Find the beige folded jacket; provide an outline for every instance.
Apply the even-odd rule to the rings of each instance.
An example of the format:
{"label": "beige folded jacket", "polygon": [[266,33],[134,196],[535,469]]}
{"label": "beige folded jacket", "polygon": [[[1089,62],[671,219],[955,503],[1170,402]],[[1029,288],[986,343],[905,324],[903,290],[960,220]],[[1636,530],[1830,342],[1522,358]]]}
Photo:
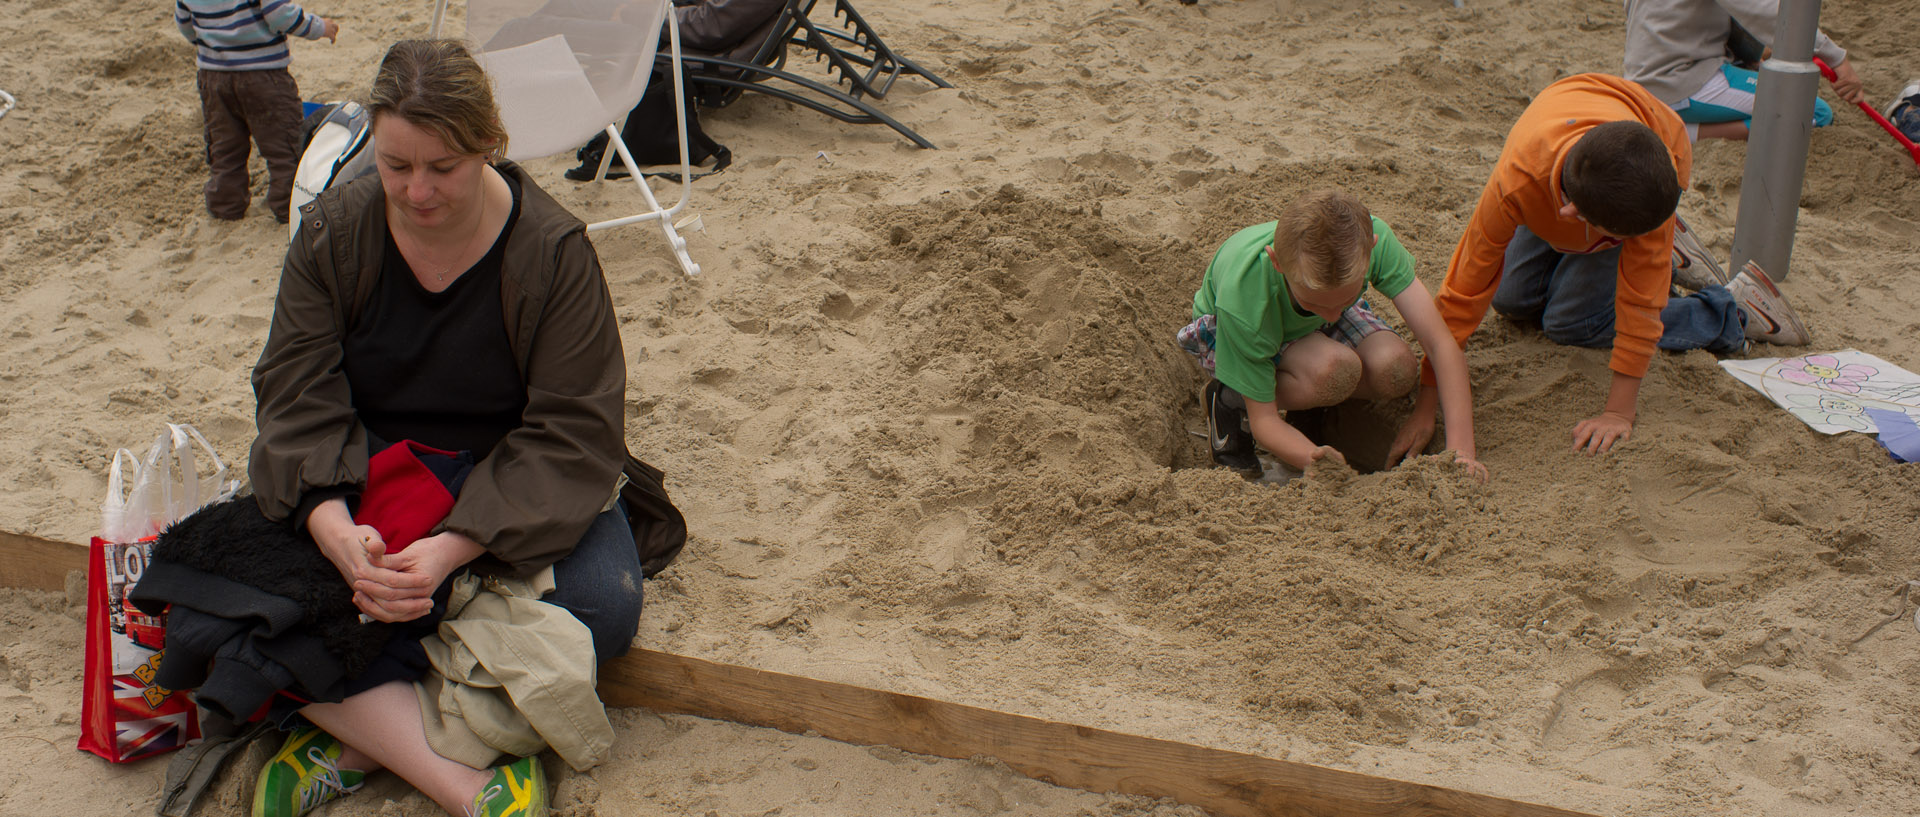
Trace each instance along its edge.
{"label": "beige folded jacket", "polygon": [[613,741],[613,730],[595,690],[596,674],[595,653],[589,629],[564,609],[537,600],[555,587],[551,567],[526,580],[465,574],[454,579],[447,614],[434,635],[421,640],[433,669],[414,685],[422,707],[428,743],[440,755],[475,768],[488,768],[502,753],[526,757],[550,747],[577,772],[602,763]]}

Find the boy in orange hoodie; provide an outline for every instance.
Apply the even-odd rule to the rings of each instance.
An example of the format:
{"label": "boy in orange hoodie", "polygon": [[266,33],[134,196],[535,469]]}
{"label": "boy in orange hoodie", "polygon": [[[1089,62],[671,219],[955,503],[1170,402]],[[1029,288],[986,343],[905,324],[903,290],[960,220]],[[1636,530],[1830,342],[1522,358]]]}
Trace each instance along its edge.
{"label": "boy in orange hoodie", "polygon": [[[1512,319],[1539,322],[1549,340],[1568,345],[1612,349],[1610,393],[1601,412],[1574,425],[1574,448],[1601,453],[1630,437],[1639,389],[1655,348],[1738,352],[1750,337],[1790,345],[1806,344],[1807,336],[1773,284],[1757,269],[1742,271],[1724,286],[1710,285],[1687,297],[1670,299],[1675,205],[1689,178],[1691,154],[1687,130],[1673,110],[1635,83],[1608,75],[1584,74],[1559,80],[1542,91],[1517,121],[1454,254],[1435,304],[1462,348],[1490,306]],[[1423,385],[1406,428],[1431,432],[1439,400],[1432,367],[1423,364]],[[1404,432],[1399,436],[1419,452],[1425,440]]]}

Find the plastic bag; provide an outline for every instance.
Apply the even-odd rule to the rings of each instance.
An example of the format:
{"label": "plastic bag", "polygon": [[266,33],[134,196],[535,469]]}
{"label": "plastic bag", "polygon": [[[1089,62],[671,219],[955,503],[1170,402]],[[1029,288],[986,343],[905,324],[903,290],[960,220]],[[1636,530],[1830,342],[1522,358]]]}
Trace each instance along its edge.
{"label": "plastic bag", "polygon": [[127,591],[138,581],[148,561],[153,537],[162,529],[206,504],[238,493],[239,481],[226,479],[227,467],[198,431],[187,425],[170,424],[141,460],[125,449],[117,451],[110,468],[108,494],[102,505],[102,534],[91,541],[88,571],[88,604],[80,748],[115,762],[125,762],[177,748],[199,737],[198,714],[187,696],[150,684],[164,651],[164,616],[148,617],[126,602]]}
{"label": "plastic bag", "polygon": [[[190,425],[169,423],[147,452],[145,459],[137,461],[129,449],[118,449],[111,464],[107,498],[103,501],[101,537],[113,543],[129,543],[143,540],[206,504],[236,495],[239,481],[226,479],[227,466],[200,433]],[[201,477],[196,446],[210,464],[210,474]]]}

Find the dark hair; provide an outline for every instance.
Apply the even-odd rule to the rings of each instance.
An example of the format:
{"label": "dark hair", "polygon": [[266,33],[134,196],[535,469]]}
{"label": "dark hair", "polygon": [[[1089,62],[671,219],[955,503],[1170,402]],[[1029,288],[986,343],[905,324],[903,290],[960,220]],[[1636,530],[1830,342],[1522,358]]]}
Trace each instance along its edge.
{"label": "dark hair", "polygon": [[508,136],[500,120],[489,78],[464,44],[454,40],[432,40],[402,40],[394,43],[382,59],[366,105],[373,119],[384,113],[396,114],[413,125],[436,133],[449,148],[462,154],[504,157]]}
{"label": "dark hair", "polygon": [[1341,190],[1321,188],[1295,200],[1281,212],[1276,224],[1273,245],[1274,256],[1282,263],[1299,265],[1298,273],[1308,286],[1318,289],[1336,288],[1364,279],[1371,257],[1373,234],[1370,212],[1356,198]]}
{"label": "dark hair", "polygon": [[1562,189],[1588,223],[1618,237],[1640,236],[1658,229],[1675,213],[1681,190],[1667,145],[1648,127],[1637,121],[1616,121],[1597,125],[1579,138],[1568,152],[1561,179]]}

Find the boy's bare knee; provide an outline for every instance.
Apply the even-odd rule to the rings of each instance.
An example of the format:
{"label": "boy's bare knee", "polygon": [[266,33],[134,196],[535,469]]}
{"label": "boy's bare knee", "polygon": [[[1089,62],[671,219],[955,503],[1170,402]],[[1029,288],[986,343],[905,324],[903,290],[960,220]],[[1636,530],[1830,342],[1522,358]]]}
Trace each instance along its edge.
{"label": "boy's bare knee", "polygon": [[1399,397],[1410,393],[1418,383],[1419,366],[1410,349],[1403,347],[1387,355],[1368,369],[1369,384],[1379,397]]}
{"label": "boy's bare knee", "polygon": [[1361,383],[1354,395],[1368,399],[1382,399],[1402,396],[1412,391],[1418,382],[1419,364],[1408,344],[1393,333],[1382,332],[1369,335],[1354,349],[1363,365]]}
{"label": "boy's bare knee", "polygon": [[1351,397],[1362,383],[1363,365],[1355,350],[1323,336],[1313,335],[1291,347],[1281,367],[1279,397],[1280,408],[1287,410],[1312,408],[1336,404]]}
{"label": "boy's bare knee", "polygon": [[1319,386],[1315,395],[1317,405],[1334,405],[1352,396],[1361,384],[1364,368],[1359,357],[1349,349],[1342,347],[1339,354],[1328,355],[1316,380]]}

